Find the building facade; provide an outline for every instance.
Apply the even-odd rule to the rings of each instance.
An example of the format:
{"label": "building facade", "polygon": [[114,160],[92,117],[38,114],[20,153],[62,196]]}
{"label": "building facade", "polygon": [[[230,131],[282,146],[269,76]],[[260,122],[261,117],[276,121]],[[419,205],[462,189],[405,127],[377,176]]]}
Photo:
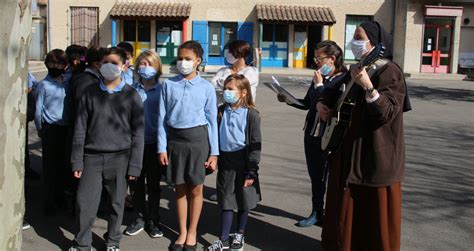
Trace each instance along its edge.
{"label": "building facade", "polygon": [[47,21],[47,0],[34,0],[31,2],[32,6],[32,22],[31,39],[29,51],[29,60],[43,60],[47,52],[47,31],[46,27]]}
{"label": "building facade", "polygon": [[[331,1],[313,0],[243,0],[239,1],[223,0],[197,0],[186,2],[175,0],[55,0],[50,2],[49,35],[52,48],[63,48],[74,43],[85,45],[113,46],[121,41],[130,42],[134,47],[136,56],[140,51],[149,49],[157,51],[164,63],[170,63],[176,58],[177,48],[183,41],[193,39],[199,41],[203,46],[205,53],[203,62],[207,66],[220,66],[226,63],[223,56],[228,42],[235,39],[243,39],[261,51],[260,60],[262,67],[313,67],[313,47],[319,42],[326,39],[334,40],[344,49],[346,62],[354,62],[354,57],[350,50],[349,42],[357,25],[368,20],[376,20],[394,35],[395,61],[408,73],[430,72],[437,73],[456,73],[461,61],[466,62],[473,53],[472,36],[474,32],[471,16],[474,12],[471,1],[389,0],[335,0]],[[249,64],[255,58],[248,58]]]}
{"label": "building facade", "polygon": [[394,34],[395,42],[395,59],[406,73],[458,73],[460,68],[474,68],[474,46],[472,42],[474,35],[474,24],[472,23],[474,11],[474,1],[470,0],[461,1],[457,0],[444,1],[442,0],[415,0],[403,1],[397,0],[396,7],[397,17],[395,23],[395,30]]}
{"label": "building facade", "polygon": [[63,48],[74,43],[85,45],[98,44],[102,46],[111,46],[121,41],[128,41],[133,45],[137,55],[141,50],[150,49],[158,51],[164,63],[169,63],[175,58],[177,46],[186,40],[192,39],[200,41],[205,51],[204,64],[209,65],[224,65],[225,61],[223,56],[226,44],[233,39],[242,39],[247,41],[255,48],[261,48],[261,61],[263,67],[311,67],[313,63],[313,47],[322,40],[331,39],[342,45],[352,37],[345,34],[352,32],[356,25],[365,20],[377,20],[387,27],[392,27],[393,2],[384,0],[354,1],[337,0],[329,2],[318,0],[297,0],[289,1],[247,0],[240,1],[220,0],[197,0],[186,3],[182,1],[162,0],[55,0],[50,3],[51,14],[49,26],[50,26],[51,48]]}

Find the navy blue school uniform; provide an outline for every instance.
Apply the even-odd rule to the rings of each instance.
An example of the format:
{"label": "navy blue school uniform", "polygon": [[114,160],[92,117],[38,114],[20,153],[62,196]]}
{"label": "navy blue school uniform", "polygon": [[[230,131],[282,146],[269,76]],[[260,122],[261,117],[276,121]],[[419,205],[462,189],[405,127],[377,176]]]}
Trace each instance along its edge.
{"label": "navy blue school uniform", "polygon": [[[316,108],[316,105],[320,96],[324,89],[323,83],[312,83],[309,87],[304,99],[298,99],[304,105],[290,104],[289,105],[302,110],[308,110],[304,126],[304,147],[307,167],[311,182],[312,198],[312,206],[313,212],[318,212],[322,214],[324,210],[324,197],[326,189],[327,167],[326,165],[327,161],[326,155],[321,148],[321,137],[325,124],[319,119],[319,115]],[[325,82],[329,80],[326,78]]]}
{"label": "navy blue school uniform", "polygon": [[67,133],[69,129],[69,113],[66,96],[68,87],[68,79],[63,77],[62,81],[58,81],[47,75],[45,79],[39,82],[36,88],[36,101],[34,121],[38,132],[42,139],[43,187],[43,197],[44,209],[46,214],[52,214],[56,206],[61,206],[64,202],[64,190],[66,177],[69,177],[71,173],[68,169],[67,158],[67,152],[64,146],[66,145]]}
{"label": "navy blue school uniform", "polygon": [[[143,103],[145,122],[145,145],[143,159],[143,167],[139,178],[132,186],[134,191],[133,196],[133,204],[135,212],[135,224],[139,224],[152,223],[157,227],[160,221],[160,216],[159,212],[161,192],[160,185],[160,180],[166,169],[160,165],[157,156],[157,132],[158,124],[159,104],[161,92],[161,85],[158,80],[153,88],[146,90],[142,83],[136,82],[133,86],[137,91]],[[148,200],[145,198],[148,194]]]}
{"label": "navy blue school uniform", "polygon": [[101,197],[101,193],[104,188],[108,195],[109,210],[106,245],[109,247],[118,246],[122,236],[121,226],[123,217],[125,198],[127,187],[127,176],[140,177],[142,166],[144,143],[144,125],[143,104],[139,95],[134,88],[122,81],[115,89],[109,90],[102,82],[97,85],[89,85],[84,92],[79,103],[76,116],[71,158],[72,170],[82,172],[77,191],[77,206],[79,230],[75,237],[75,247],[79,250],[90,250],[92,242],[92,227],[96,217]]}
{"label": "navy blue school uniform", "polygon": [[[240,107],[233,111],[229,105],[225,104],[219,108],[219,130],[220,156],[218,160],[217,186],[217,196],[220,209],[225,210],[249,210],[256,207],[261,198],[260,186],[258,176],[261,148],[260,114],[256,109],[249,109],[245,107]],[[251,186],[244,188],[244,181],[248,178],[253,178],[254,182]]]}

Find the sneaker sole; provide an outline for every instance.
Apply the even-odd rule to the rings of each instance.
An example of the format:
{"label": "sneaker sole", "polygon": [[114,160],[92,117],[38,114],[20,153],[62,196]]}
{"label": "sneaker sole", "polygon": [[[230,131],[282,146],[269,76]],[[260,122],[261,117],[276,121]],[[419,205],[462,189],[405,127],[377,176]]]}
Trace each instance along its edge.
{"label": "sneaker sole", "polygon": [[152,238],[158,238],[163,237],[163,234],[152,235],[150,234],[148,235]]}
{"label": "sneaker sole", "polygon": [[135,232],[131,233],[127,231],[123,232],[127,235],[130,236],[134,236],[138,234],[144,230],[144,228],[141,228],[141,229]]}
{"label": "sneaker sole", "polygon": [[22,226],[22,230],[26,230],[31,228],[31,226],[29,225],[27,226]]}
{"label": "sneaker sole", "polygon": [[242,247],[237,249],[230,247],[230,251],[243,251],[244,250],[245,242],[242,242]]}

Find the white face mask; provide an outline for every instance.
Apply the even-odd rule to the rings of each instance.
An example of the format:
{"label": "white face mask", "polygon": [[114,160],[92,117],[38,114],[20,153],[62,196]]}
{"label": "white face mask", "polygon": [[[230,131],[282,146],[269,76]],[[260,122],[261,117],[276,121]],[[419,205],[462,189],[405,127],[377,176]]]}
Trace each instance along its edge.
{"label": "white face mask", "polygon": [[233,64],[239,60],[237,59],[228,51],[226,51],[225,54],[226,61],[231,64]]}
{"label": "white face mask", "polygon": [[122,71],[119,66],[116,65],[111,63],[106,63],[101,66],[100,71],[101,75],[107,80],[111,81],[116,79],[121,76]]}
{"label": "white face mask", "polygon": [[185,76],[189,75],[190,74],[194,72],[192,71],[195,71],[194,65],[194,61],[192,60],[180,60],[178,61],[177,62],[177,68],[180,73]]}
{"label": "white face mask", "polygon": [[358,59],[362,58],[368,51],[367,46],[367,42],[370,40],[358,40],[352,39],[350,43],[351,45],[351,49],[355,57]]}

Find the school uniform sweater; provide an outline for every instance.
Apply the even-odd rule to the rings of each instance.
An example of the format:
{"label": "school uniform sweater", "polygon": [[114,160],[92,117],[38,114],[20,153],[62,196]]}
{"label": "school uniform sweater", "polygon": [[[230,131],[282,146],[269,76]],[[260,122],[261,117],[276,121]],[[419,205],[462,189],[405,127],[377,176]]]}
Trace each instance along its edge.
{"label": "school uniform sweater", "polygon": [[100,75],[92,70],[93,69],[88,68],[84,72],[77,74],[73,75],[69,81],[70,98],[71,106],[70,104],[72,115],[72,119],[76,118],[77,107],[86,88],[91,85],[98,85],[100,81]]}
{"label": "school uniform sweater", "polygon": [[82,171],[84,167],[83,158],[84,154],[101,154],[114,153],[124,151],[130,151],[128,167],[128,175],[139,177],[141,172],[144,146],[144,122],[143,105],[140,97],[134,88],[128,85],[122,84],[120,89],[109,91],[103,90],[100,85],[90,85],[84,92],[79,103],[77,111],[74,136],[73,138],[71,162],[73,171]]}

